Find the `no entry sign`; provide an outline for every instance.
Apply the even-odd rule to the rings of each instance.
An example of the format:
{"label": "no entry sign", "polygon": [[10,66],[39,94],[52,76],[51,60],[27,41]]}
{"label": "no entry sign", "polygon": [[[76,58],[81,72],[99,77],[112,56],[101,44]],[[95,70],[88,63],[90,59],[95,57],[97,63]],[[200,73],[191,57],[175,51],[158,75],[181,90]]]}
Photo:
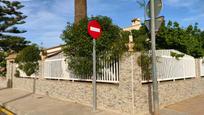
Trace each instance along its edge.
{"label": "no entry sign", "polygon": [[97,40],[100,36],[102,32],[100,24],[95,20],[93,20],[89,22],[88,25],[88,32],[91,37],[93,37],[93,39]]}
{"label": "no entry sign", "polygon": [[96,96],[97,95],[96,92],[96,41],[100,36],[102,32],[100,24],[95,20],[93,20],[89,22],[88,25],[88,33],[93,39],[93,75],[92,79],[93,89],[93,110],[95,113],[97,105]]}

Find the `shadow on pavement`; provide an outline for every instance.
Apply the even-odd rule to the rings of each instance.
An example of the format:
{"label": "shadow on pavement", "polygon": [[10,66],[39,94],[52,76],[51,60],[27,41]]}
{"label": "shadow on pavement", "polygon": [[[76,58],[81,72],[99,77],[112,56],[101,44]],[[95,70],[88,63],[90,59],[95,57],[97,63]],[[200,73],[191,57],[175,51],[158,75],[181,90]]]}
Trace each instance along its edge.
{"label": "shadow on pavement", "polygon": [[0,90],[2,90],[11,89],[6,87],[4,88],[0,88]]}
{"label": "shadow on pavement", "polygon": [[3,103],[3,105],[2,103],[3,107],[6,107],[7,104],[13,102],[27,97],[32,95],[34,93],[30,93],[25,95],[24,95],[16,98]]}

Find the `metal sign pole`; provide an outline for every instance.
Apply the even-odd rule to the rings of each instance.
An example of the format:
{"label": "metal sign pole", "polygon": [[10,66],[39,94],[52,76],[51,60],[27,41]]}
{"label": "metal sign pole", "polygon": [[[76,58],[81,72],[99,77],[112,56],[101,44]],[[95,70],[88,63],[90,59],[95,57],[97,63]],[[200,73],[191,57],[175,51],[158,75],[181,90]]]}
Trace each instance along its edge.
{"label": "metal sign pole", "polygon": [[96,41],[97,40],[93,39],[93,76],[92,80],[93,88],[93,111],[95,112],[97,107],[95,106],[97,106],[96,99],[96,49],[95,51],[96,45]]}
{"label": "metal sign pole", "polygon": [[158,89],[157,75],[156,66],[156,54],[155,49],[156,51],[155,40],[155,15],[154,11],[155,13],[154,9],[155,11],[154,6],[154,2],[155,2],[154,0],[150,0],[151,2],[151,42],[152,46],[151,44],[152,50],[152,62],[153,66],[152,64],[153,68],[152,67],[153,75],[153,95],[154,111],[154,115],[159,115],[159,104]]}
{"label": "metal sign pole", "polygon": [[101,36],[102,30],[100,24],[97,20],[91,20],[93,21],[89,21],[88,26],[88,31],[89,35],[93,38],[93,74],[92,78],[93,92],[93,110],[95,113],[97,106],[97,99],[96,95],[97,97],[96,80],[96,40]]}

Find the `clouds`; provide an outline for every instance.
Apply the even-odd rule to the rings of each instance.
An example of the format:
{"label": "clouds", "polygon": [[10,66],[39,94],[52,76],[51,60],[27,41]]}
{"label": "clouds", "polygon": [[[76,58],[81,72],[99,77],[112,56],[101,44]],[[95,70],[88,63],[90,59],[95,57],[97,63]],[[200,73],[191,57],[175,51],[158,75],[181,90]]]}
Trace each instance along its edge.
{"label": "clouds", "polygon": [[195,24],[193,23],[198,22],[201,29],[202,28],[204,27],[203,19],[204,17],[203,11],[204,13],[204,8],[202,4],[204,4],[204,1],[202,0],[166,0],[166,2],[164,2],[164,14],[168,20],[173,20],[177,21],[182,24],[181,25],[185,27],[189,25],[190,24]]}
{"label": "clouds", "polygon": [[[29,32],[21,34],[33,42],[40,44],[42,41],[45,47],[49,47],[61,44],[63,43],[60,37],[61,33],[65,28],[67,22],[73,22],[74,18],[74,0],[19,0],[26,6],[22,10],[23,13],[29,17],[26,20],[26,24],[20,27],[27,30]],[[87,0],[88,8],[88,16],[95,15],[93,16],[100,15],[110,16],[113,20],[113,22],[121,27],[128,27],[131,23],[131,19],[140,17],[139,18],[143,19],[144,13],[143,8],[140,8],[138,4],[137,5],[137,0]],[[202,20],[204,17],[204,7],[201,6],[204,4],[204,0],[163,0],[164,4],[164,7],[161,15],[164,15],[166,20],[171,20],[178,21],[183,26],[197,22],[199,23],[201,27],[204,27],[204,23]]]}
{"label": "clouds", "polygon": [[10,1],[14,1],[27,2],[32,0],[8,0]]}
{"label": "clouds", "polygon": [[194,16],[196,15],[193,16],[189,16],[191,17],[184,18],[184,21],[193,22],[197,20],[203,20],[204,16],[204,13]]}
{"label": "clouds", "polygon": [[70,2],[67,0],[60,0],[60,2],[57,0],[32,0],[28,2],[23,2],[25,6],[22,10],[23,13],[29,17],[26,20],[26,22],[27,23],[20,27],[25,29],[28,32],[24,34],[21,34],[27,38],[27,39],[32,41],[33,42],[39,44],[43,43],[44,48],[45,47],[49,47],[64,43],[61,41],[60,36],[62,32],[65,28],[67,21],[73,20],[71,16],[69,17],[68,14],[70,8],[68,7]]}
{"label": "clouds", "polygon": [[203,12],[204,10],[204,9],[202,5],[203,3],[204,5],[204,1],[202,0],[166,0],[165,4],[168,6],[178,8],[184,8],[188,9],[189,12],[198,12],[202,10]]}
{"label": "clouds", "polygon": [[[45,47],[49,47],[57,45],[63,43],[60,38],[60,36],[62,32],[65,28],[67,22],[73,22],[74,18],[74,0],[29,0],[29,3],[27,0],[23,0],[23,2],[22,2],[25,6],[26,7],[22,10],[28,17],[26,20],[27,23],[21,27],[27,30],[27,33],[23,34],[21,34],[33,42],[40,44],[42,41]],[[104,15],[113,18],[113,21],[121,26],[129,26],[131,18],[135,18],[135,14],[130,12],[135,11],[131,9],[136,7],[136,2],[137,1],[131,0],[124,0],[112,1],[104,2],[104,0],[88,0],[88,15],[95,15],[93,16],[100,15]],[[124,10],[121,6],[126,7],[130,7],[129,11]],[[131,14],[132,15],[128,15],[125,17],[123,16],[126,11],[127,14],[127,12]],[[135,3],[135,4],[129,4],[131,3]],[[126,19],[127,21],[122,21]]]}
{"label": "clouds", "polygon": [[167,0],[166,4],[167,2],[167,5],[170,5],[176,7],[188,7],[194,4],[194,3],[200,1],[198,0]]}
{"label": "clouds", "polygon": [[112,18],[113,22],[121,27],[126,27],[130,25],[131,23],[130,21],[134,18],[143,18],[143,12],[141,7],[140,9],[138,3],[137,5],[137,0],[88,0],[88,6],[89,4],[88,13],[89,16],[94,15],[94,16],[99,15],[103,15],[108,16]]}

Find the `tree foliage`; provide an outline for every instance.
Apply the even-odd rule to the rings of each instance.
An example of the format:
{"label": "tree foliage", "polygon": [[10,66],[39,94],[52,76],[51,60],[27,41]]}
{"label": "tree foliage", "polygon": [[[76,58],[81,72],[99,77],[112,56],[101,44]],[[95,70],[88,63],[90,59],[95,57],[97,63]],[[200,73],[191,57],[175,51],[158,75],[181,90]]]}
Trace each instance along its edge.
{"label": "tree foliage", "polygon": [[0,55],[2,56],[0,60],[0,69],[5,70],[0,72],[4,75],[6,74],[6,70],[3,68],[6,68],[6,62],[5,57],[8,56],[9,52],[14,51],[14,52],[18,52],[27,46],[30,42],[25,40],[25,38],[16,35],[18,34],[26,32],[25,30],[20,30],[17,26],[25,23],[24,19],[27,17],[19,10],[24,7],[21,3],[17,1],[5,0],[0,0],[0,52],[1,50]]}
{"label": "tree foliage", "polygon": [[0,39],[11,38],[14,36],[10,35],[10,33],[17,33],[15,34],[19,33],[23,33],[27,31],[23,30],[19,30],[16,25],[24,24],[25,23],[24,19],[27,17],[21,12],[20,13],[20,9],[24,7],[21,3],[17,1],[1,0],[0,1],[1,4],[0,9]]}
{"label": "tree foliage", "polygon": [[0,40],[0,46],[2,49],[2,50],[7,52],[11,51],[18,52],[29,45],[30,42],[25,40],[24,38],[18,38],[14,37],[12,38],[8,38],[4,40]]}
{"label": "tree foliage", "polygon": [[20,51],[22,49],[27,46],[30,42],[26,41],[25,38],[16,35],[18,34],[26,32],[25,30],[20,30],[17,26],[25,23],[24,19],[27,17],[19,10],[24,7],[20,2],[16,1],[4,0],[0,0],[0,36],[0,48],[4,51],[8,52],[12,50],[16,52]]}
{"label": "tree foliage", "polygon": [[[192,56],[196,58],[203,57],[204,55],[204,32],[203,32],[198,28],[198,24],[196,23],[194,26],[190,25],[186,28],[184,28],[180,27],[179,23],[175,22],[174,23],[170,21],[167,24],[163,23],[159,31],[157,32],[156,37],[156,45],[157,49],[174,49],[180,51],[184,53]],[[151,41],[149,35],[150,34],[144,25],[139,29],[141,30],[136,30],[132,31],[134,39],[135,39],[136,47],[137,50],[140,51],[149,50],[151,45],[150,42]]]}
{"label": "tree foliage", "polygon": [[182,52],[192,56],[196,58],[203,57],[204,54],[203,49],[203,36],[200,34],[202,33],[200,29],[198,29],[198,25],[197,22],[194,26],[190,25],[186,28],[181,28],[179,24],[180,23],[174,22],[173,24],[170,20],[166,26],[163,24],[159,32],[158,33],[156,38],[157,42],[157,48],[160,49],[175,49]]}
{"label": "tree foliage", "polygon": [[31,75],[37,72],[39,68],[39,64],[38,62],[40,59],[40,52],[39,48],[35,45],[30,45],[32,46],[28,46],[22,50],[21,50],[17,56],[16,60],[17,64],[18,62],[19,68],[20,69],[26,73],[26,75],[30,76]]}
{"label": "tree foliage", "polygon": [[[184,28],[180,27],[179,23],[169,21],[167,24],[163,23],[159,31],[157,32],[156,37],[156,48],[159,49],[174,49],[180,51],[184,53],[192,56],[196,58],[199,58],[204,56],[204,31],[202,32],[198,27],[198,26],[197,22],[194,26],[190,25],[186,28]],[[133,30],[132,32],[136,46],[136,50],[142,52],[142,54],[138,60],[138,64],[141,66],[143,75],[146,79],[151,79],[151,60],[149,55],[149,51],[151,47],[150,33],[144,25],[142,25],[142,27],[138,30]],[[177,59],[184,56],[183,54],[177,54],[173,52],[171,52],[171,56],[176,58]]]}
{"label": "tree foliage", "polygon": [[138,51],[146,51],[150,50],[151,46],[149,36],[149,34],[147,29],[143,24],[139,30],[132,30],[132,34],[134,39],[134,43],[137,44],[135,46],[135,50]]}
{"label": "tree foliage", "polygon": [[63,49],[65,54],[67,57],[68,64],[70,69],[77,75],[81,76],[84,75],[88,75],[88,76],[92,75],[92,55],[93,43],[92,38],[88,35],[87,30],[87,26],[89,21],[92,20],[97,20],[101,25],[102,30],[102,34],[100,38],[96,42],[96,47],[97,59],[105,60],[103,59],[109,60],[114,58],[124,52],[125,47],[125,43],[129,42],[128,41],[128,34],[121,31],[123,30],[117,26],[113,24],[111,19],[107,17],[103,16],[96,16],[98,17],[94,17],[82,20],[77,24],[70,24],[69,22],[66,28],[61,37],[63,41],[65,41],[66,44]]}

